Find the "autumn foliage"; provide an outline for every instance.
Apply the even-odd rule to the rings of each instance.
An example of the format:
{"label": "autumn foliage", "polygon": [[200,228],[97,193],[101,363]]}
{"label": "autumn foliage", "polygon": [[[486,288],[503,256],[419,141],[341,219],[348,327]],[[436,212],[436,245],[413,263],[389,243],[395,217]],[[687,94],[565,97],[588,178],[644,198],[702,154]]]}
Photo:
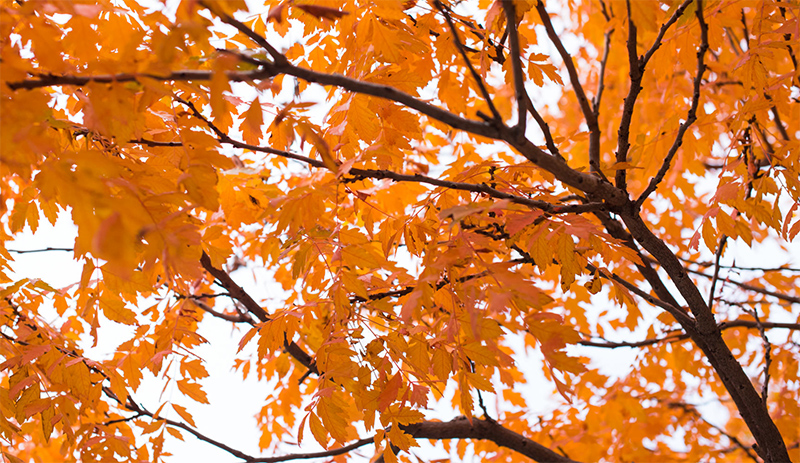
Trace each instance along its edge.
{"label": "autumn foliage", "polygon": [[[538,3],[530,0],[232,1],[186,0],[176,2],[3,0],[0,4],[2,130],[0,134],[0,444],[6,461],[168,461],[169,440],[198,438],[242,461],[290,461],[311,456],[337,461],[430,461],[445,455],[500,461],[800,461],[800,275],[786,251],[800,231],[800,8],[796,2],[715,0],[591,0]],[[198,427],[192,414],[209,403],[205,387],[215,381],[194,351],[206,341],[204,330],[229,330],[243,349],[230,374],[269,383],[270,394],[243,402],[258,422],[260,454],[248,454],[214,438],[215,429]],[[27,250],[10,242],[61,216],[70,218],[78,233],[70,252],[84,269],[67,288],[14,275]],[[158,375],[180,393],[147,404],[136,397],[144,377]],[[88,353],[100,333],[115,326],[127,334],[107,357]],[[603,357],[618,349],[635,350],[632,363],[601,369]],[[256,291],[241,280],[248,272],[259,276]],[[545,390],[532,389],[531,377],[545,376]]]}

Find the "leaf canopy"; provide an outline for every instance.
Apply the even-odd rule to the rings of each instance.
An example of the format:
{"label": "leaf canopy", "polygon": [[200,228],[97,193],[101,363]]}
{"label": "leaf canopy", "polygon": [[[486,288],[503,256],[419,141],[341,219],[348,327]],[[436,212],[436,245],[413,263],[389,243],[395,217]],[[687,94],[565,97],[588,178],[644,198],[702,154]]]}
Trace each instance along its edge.
{"label": "leaf canopy", "polygon": [[[800,461],[798,372],[800,316],[798,274],[788,251],[800,230],[800,70],[800,6],[775,0],[538,2],[529,0],[330,2],[305,0],[172,2],[20,0],[1,3],[0,124],[0,436],[7,461],[166,461],[171,441],[198,438],[244,461],[284,461],[312,457],[346,461],[434,461],[433,454],[518,462],[522,455],[537,461]],[[247,401],[259,424],[259,455],[250,455],[214,438],[214,430],[198,427],[197,410],[215,405],[206,387],[215,380],[197,350],[220,325],[233,325],[241,356],[231,366],[242,379],[253,377],[274,389],[266,398]],[[19,276],[29,251],[59,252],[59,248],[18,249],[13,241],[67,216],[77,231],[70,253],[83,269],[66,287]],[[143,404],[137,397],[147,377],[158,376],[178,395]],[[109,355],[94,355],[92,348],[103,329],[126,333]],[[635,349],[632,363],[608,369],[602,363],[612,349]],[[298,441],[319,452],[292,454],[287,444]],[[260,276],[254,286],[243,283],[247,271]]]}

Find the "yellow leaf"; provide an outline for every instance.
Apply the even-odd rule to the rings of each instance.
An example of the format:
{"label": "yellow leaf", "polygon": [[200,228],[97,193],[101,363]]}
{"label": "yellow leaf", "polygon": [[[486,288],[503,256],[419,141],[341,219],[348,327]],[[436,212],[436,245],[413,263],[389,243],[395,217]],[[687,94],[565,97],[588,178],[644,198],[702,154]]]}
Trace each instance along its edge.
{"label": "yellow leaf", "polygon": [[196,401],[200,403],[209,404],[206,393],[202,390],[201,385],[197,383],[187,379],[182,379],[177,381],[178,388],[182,393]]}
{"label": "yellow leaf", "polygon": [[187,410],[185,407],[172,403],[171,405],[173,409],[177,412],[180,417],[190,425],[193,427],[196,427],[196,425],[191,414]]}
{"label": "yellow leaf", "polygon": [[317,415],[312,412],[309,419],[309,426],[316,440],[323,448],[328,449],[328,433],[323,426],[321,421]]}

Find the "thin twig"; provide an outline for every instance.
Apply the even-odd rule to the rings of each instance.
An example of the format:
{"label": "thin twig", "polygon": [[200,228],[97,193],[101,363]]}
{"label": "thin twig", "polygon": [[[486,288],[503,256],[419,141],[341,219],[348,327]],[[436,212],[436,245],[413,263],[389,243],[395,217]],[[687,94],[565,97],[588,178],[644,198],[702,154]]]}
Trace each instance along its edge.
{"label": "thin twig", "polygon": [[[642,57],[638,57],[637,46],[637,29],[632,19],[631,14],[630,0],[627,0],[628,30],[627,46],[631,86],[623,104],[623,110],[618,131],[618,145],[615,159],[617,163],[623,163],[627,161],[628,152],[630,148],[630,127],[637,98],[642,89],[641,83],[646,65],[661,45],[666,32],[678,19],[693,0],[685,0],[676,10],[673,14],[661,27],[654,43]],[[627,183],[626,173],[625,169],[618,169],[615,176],[615,185],[622,190],[626,189]]]}
{"label": "thin twig", "polygon": [[598,274],[604,278],[616,281],[630,291],[646,301],[665,310],[673,316],[684,328],[692,329],[697,326],[695,320],[680,308],[655,297],[640,289],[635,285],[622,278],[615,274],[608,274],[591,264],[587,264],[587,269]]}
{"label": "thin twig", "polygon": [[268,52],[276,64],[287,64],[288,60],[285,56],[276,50],[266,39],[266,38],[258,34],[239,21],[226,14],[224,11],[215,9],[211,7],[210,3],[204,0],[199,0],[198,3],[202,6],[218,16],[226,23],[232,26],[250,38],[255,43],[268,51]]}
{"label": "thin twig", "polygon": [[[777,267],[745,267],[734,265],[720,265],[721,268],[731,269],[741,271],[758,271],[767,273],[768,272],[780,272],[784,271],[791,272],[800,272],[800,268],[787,267],[783,266]],[[706,268],[716,265],[711,262],[702,262],[690,260],[691,259],[681,258],[684,262]]]}
{"label": "thin twig", "polygon": [[753,317],[758,328],[762,341],[765,353],[765,364],[763,372],[764,377],[761,394],[764,405],[766,408],[768,398],[770,375],[770,368],[772,361],[771,354],[772,346],[766,334],[764,325],[761,321],[758,315],[758,310],[754,307],[752,311],[749,312]]}
{"label": "thin twig", "polygon": [[42,252],[57,251],[74,251],[74,248],[67,248],[47,247],[47,248],[27,250],[22,250],[8,249],[7,251],[19,254],[36,253]]}
{"label": "thin twig", "polygon": [[720,242],[716,251],[715,260],[714,270],[710,290],[709,289],[708,308],[713,309],[714,296],[716,288],[716,284],[718,280],[720,268],[720,262],[723,252],[725,246],[729,236],[723,234],[720,240]]}
{"label": "thin twig", "polygon": [[[203,251],[200,262],[204,269],[209,272],[230,295],[244,305],[247,310],[262,322],[269,322],[270,318],[266,311],[240,286],[223,270],[215,267],[207,254]],[[312,356],[304,351],[301,347],[294,342],[284,338],[284,350],[309,370],[315,374],[319,374],[314,360]]]}
{"label": "thin twig", "polygon": [[[638,341],[609,341],[602,338],[603,342],[588,340],[582,340],[577,343],[589,347],[605,348],[644,347],[664,342],[671,343],[691,339],[688,334],[680,332],[672,332],[661,338],[650,338]],[[753,320],[737,319],[734,320],[722,322],[717,325],[720,331],[736,328],[777,329],[786,329],[796,331],[800,331],[800,323],[762,322],[757,322]]]}
{"label": "thin twig", "polygon": [[668,407],[674,408],[678,408],[697,417],[702,421],[712,428],[716,430],[721,434],[728,438],[738,449],[744,451],[750,459],[757,463],[759,463],[759,459],[757,457],[752,451],[752,446],[748,446],[743,443],[735,436],[706,420],[694,405],[677,402],[672,402],[667,404]]}
{"label": "thin twig", "polygon": [[563,160],[565,159],[561,154],[553,139],[549,126],[535,108],[532,101],[526,91],[526,102],[527,108],[540,128],[545,139],[546,146],[552,155]]}
{"label": "thin twig", "polygon": [[191,300],[193,304],[194,304],[204,311],[215,317],[234,323],[247,323],[251,325],[256,325],[255,321],[250,316],[245,313],[229,314],[216,311],[200,299],[202,298],[195,296],[186,296],[186,299]]}
{"label": "thin twig", "polygon": [[[800,304],[800,297],[785,294],[741,282],[735,280],[727,279],[726,282],[747,290],[766,295],[771,296],[784,301],[797,304]],[[714,278],[712,276],[700,271],[686,268],[686,272],[690,273],[710,279]]]}
{"label": "thin twig", "polygon": [[481,93],[488,105],[493,117],[496,121],[501,122],[502,118],[496,108],[481,76],[475,69],[466,53],[464,44],[462,43],[448,10],[447,11],[439,0],[435,0],[434,5],[443,15],[451,31],[451,33],[458,49]]}

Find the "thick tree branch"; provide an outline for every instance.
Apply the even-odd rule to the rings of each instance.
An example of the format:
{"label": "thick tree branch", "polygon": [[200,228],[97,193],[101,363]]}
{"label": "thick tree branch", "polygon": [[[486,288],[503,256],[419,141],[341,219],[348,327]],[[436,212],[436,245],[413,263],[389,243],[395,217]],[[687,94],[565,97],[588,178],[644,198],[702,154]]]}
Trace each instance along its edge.
{"label": "thick tree branch", "polygon": [[[698,289],[690,279],[682,265],[666,244],[652,233],[637,212],[620,214],[632,235],[640,244],[658,260],[686,301],[695,317],[697,333],[691,337],[705,354],[734,401],[742,417],[758,443],[761,455],[767,462],[776,462],[789,461],[788,453],[780,433],[747,375],[734,357],[722,338],[713,314]],[[684,327],[685,331],[691,333],[693,327]]]}
{"label": "thick tree branch", "polygon": [[459,417],[448,422],[426,422],[416,423],[401,427],[405,432],[418,439],[481,439],[491,441],[497,445],[513,450],[538,462],[574,463],[574,461],[557,453],[526,437],[504,427],[496,422],[472,417],[471,422],[465,417]]}
{"label": "thick tree branch", "polygon": [[[269,77],[282,73],[294,76],[309,82],[340,87],[346,90],[391,100],[405,105],[456,129],[487,137],[504,140],[535,165],[551,173],[560,181],[587,193],[595,194],[612,207],[619,207],[627,202],[627,196],[610,185],[594,176],[575,171],[568,166],[564,160],[547,154],[527,139],[520,141],[513,130],[504,126],[498,128],[491,124],[466,119],[417,99],[392,87],[358,80],[335,74],[321,73],[288,64],[280,66],[273,63],[263,62],[265,69],[241,73],[232,73],[240,80],[253,80],[264,77]],[[92,76],[88,77],[58,76],[19,82],[8,84],[13,88],[35,88],[60,85],[83,85],[93,81],[112,82],[119,81],[120,75],[126,81],[137,80],[134,74],[121,74],[112,76]],[[209,80],[212,73],[204,71],[186,71],[203,80]],[[280,151],[260,147],[259,151],[282,155]],[[174,80],[172,75],[159,80]],[[241,144],[237,146],[249,149],[249,145]],[[296,155],[285,156],[301,160]]]}

